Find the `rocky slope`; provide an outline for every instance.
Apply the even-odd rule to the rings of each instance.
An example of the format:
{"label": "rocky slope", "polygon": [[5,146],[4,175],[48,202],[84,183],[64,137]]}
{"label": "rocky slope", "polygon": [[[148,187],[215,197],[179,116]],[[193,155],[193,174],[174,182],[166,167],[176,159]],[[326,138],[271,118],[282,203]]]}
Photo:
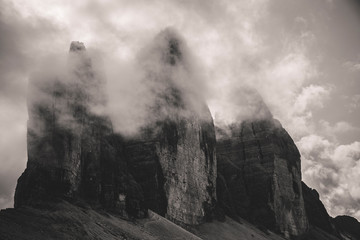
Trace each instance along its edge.
{"label": "rocky slope", "polygon": [[171,239],[186,240],[203,240],[221,239],[228,240],[233,239],[254,240],[284,240],[283,238],[269,231],[261,231],[254,226],[244,221],[241,224],[230,219],[223,222],[216,221],[185,229],[177,225],[155,213],[150,211],[148,217],[136,220],[123,217],[122,215],[97,208],[95,209],[84,202],[78,202],[71,204],[65,201],[54,203],[41,208],[25,207],[25,206],[15,209],[0,210],[0,239],[5,240],[23,239],[32,240],[67,239],[89,239],[106,240],[113,239],[142,240],[167,240]]}

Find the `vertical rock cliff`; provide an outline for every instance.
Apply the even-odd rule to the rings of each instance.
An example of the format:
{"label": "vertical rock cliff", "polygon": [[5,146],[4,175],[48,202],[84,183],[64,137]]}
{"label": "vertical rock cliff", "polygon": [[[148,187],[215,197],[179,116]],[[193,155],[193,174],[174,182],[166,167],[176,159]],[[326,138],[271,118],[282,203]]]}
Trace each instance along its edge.
{"label": "vertical rock cliff", "polygon": [[60,198],[72,199],[80,197],[93,204],[101,203],[109,207],[115,207],[121,187],[119,181],[123,167],[121,161],[122,156],[121,147],[121,138],[113,134],[112,125],[109,119],[101,113],[106,103],[105,82],[100,72],[96,71],[91,59],[82,43],[72,41],[68,58],[68,64],[64,73],[57,76],[42,73],[32,79],[29,87],[28,104],[29,115],[27,140],[28,146],[28,159],[27,168],[18,181],[15,196],[15,207],[23,205],[35,205],[48,200]]}
{"label": "vertical rock cliff", "polygon": [[159,34],[155,39],[153,45],[148,48],[142,60],[142,66],[147,74],[144,84],[148,84],[150,90],[154,95],[154,100],[148,107],[148,124],[141,131],[139,138],[128,142],[126,146],[129,168],[135,179],[143,186],[147,207],[178,223],[193,225],[204,222],[206,218],[210,216],[215,203],[216,196],[215,185],[216,181],[215,134],[213,122],[210,112],[204,101],[193,91],[192,77],[188,64],[186,48],[182,39],[172,29],[167,29]]}
{"label": "vertical rock cliff", "polygon": [[283,234],[288,237],[302,234],[308,229],[308,223],[304,206],[301,183],[300,154],[289,134],[284,130],[279,122],[273,118],[266,108],[265,114],[255,120],[247,120],[229,127],[228,131],[218,131],[217,155],[219,176],[218,181],[218,201],[228,214],[233,217],[240,216],[254,223]]}

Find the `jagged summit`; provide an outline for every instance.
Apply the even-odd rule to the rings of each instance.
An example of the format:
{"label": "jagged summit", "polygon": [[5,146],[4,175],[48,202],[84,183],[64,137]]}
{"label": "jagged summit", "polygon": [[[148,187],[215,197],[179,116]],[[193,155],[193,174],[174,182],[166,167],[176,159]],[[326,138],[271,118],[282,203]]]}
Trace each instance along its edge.
{"label": "jagged summit", "polygon": [[171,28],[166,28],[166,29],[159,33],[154,41],[157,42],[159,48],[162,48],[161,53],[162,51],[162,60],[166,63],[171,65],[175,65],[182,60],[184,49],[184,42],[181,36],[179,35],[175,29]]}
{"label": "jagged summit", "polygon": [[231,104],[233,111],[230,117],[227,117],[232,120],[229,122],[221,121],[221,119],[215,123],[216,127],[216,136],[218,141],[224,138],[230,138],[235,133],[241,129],[241,125],[247,122],[252,122],[264,120],[264,121],[271,120],[275,126],[276,125],[281,128],[280,122],[276,121],[272,121],[273,116],[268,107],[261,96],[257,90],[250,87],[244,86],[240,89],[233,90],[230,94],[229,98],[234,100]]}
{"label": "jagged summit", "polygon": [[84,43],[79,41],[72,41],[70,45],[70,47],[69,51],[71,52],[75,52],[86,51],[86,49]]}
{"label": "jagged summit", "polygon": [[[173,28],[167,28],[159,33],[139,54],[139,63],[140,67],[144,72],[146,77],[143,80],[144,85],[146,85],[153,97],[153,101],[149,103],[148,109],[150,118],[155,117],[152,121],[163,120],[167,118],[174,119],[181,117],[187,118],[191,115],[202,118],[207,122],[210,114],[209,109],[205,102],[202,92],[204,86],[199,78],[193,66],[195,61],[193,57],[190,53],[185,40]],[[196,111],[196,114],[191,114]]]}
{"label": "jagged summit", "polygon": [[[27,168],[19,179],[15,194],[15,206],[33,205],[59,198],[75,199],[79,197],[88,199],[94,202],[101,202],[114,205],[114,201],[104,196],[115,189],[99,187],[105,183],[101,175],[105,173],[100,169],[103,163],[112,164],[109,155],[115,158],[114,153],[110,153],[111,145],[108,141],[108,137],[112,134],[112,125],[106,116],[93,113],[92,108],[101,104],[106,97],[100,82],[97,78],[94,70],[89,62],[89,57],[81,58],[73,55],[69,56],[68,73],[60,77],[56,76],[43,80],[41,85],[35,83],[37,79],[30,82],[28,103],[29,109],[28,132],[27,142],[28,146],[28,161]],[[71,51],[81,51],[85,50],[83,43],[73,42],[70,47]]]}
{"label": "jagged summit", "polygon": [[[216,181],[215,134],[212,116],[204,100],[198,97],[195,92],[190,92],[193,74],[180,66],[186,63],[184,42],[178,34],[171,29],[166,29],[156,36],[154,41],[150,43],[141,59],[147,77],[144,82],[149,85],[149,91],[153,93],[154,101],[150,103],[147,115],[148,123],[142,130],[142,134],[138,139],[129,142],[126,146],[129,153],[129,165],[135,179],[143,186],[145,198],[148,203],[149,208],[181,224],[194,225],[202,223],[212,215],[216,200],[216,194],[215,187]],[[187,88],[179,83],[188,84]]]}

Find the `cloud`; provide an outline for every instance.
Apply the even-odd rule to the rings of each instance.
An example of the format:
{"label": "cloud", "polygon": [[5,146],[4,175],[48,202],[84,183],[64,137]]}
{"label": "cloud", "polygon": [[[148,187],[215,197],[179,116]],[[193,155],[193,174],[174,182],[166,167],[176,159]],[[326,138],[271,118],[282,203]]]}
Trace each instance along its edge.
{"label": "cloud", "polygon": [[294,104],[294,108],[296,112],[300,114],[305,112],[309,109],[323,108],[324,104],[324,99],[328,98],[330,93],[330,90],[322,86],[310,85],[308,86],[303,88],[301,92],[297,97]]}
{"label": "cloud", "polygon": [[350,144],[342,145],[328,140],[323,137],[316,135],[309,135],[301,139],[296,143],[302,154],[302,171],[304,181],[312,187],[318,190],[323,201],[330,215],[333,216],[346,214],[354,216],[358,218],[360,217],[358,210],[360,206],[360,189],[357,181],[360,177],[360,142],[356,141]]}
{"label": "cloud", "polygon": [[346,108],[347,108],[349,113],[353,113],[356,112],[357,109],[360,105],[360,94],[356,94],[350,97],[348,96],[344,96],[344,98],[349,102],[346,104]]}
{"label": "cloud", "polygon": [[347,133],[350,132],[359,132],[360,130],[360,128],[354,126],[348,122],[344,121],[340,121],[333,124],[330,124],[329,122],[322,119],[323,120],[319,120],[319,124],[318,133],[321,133],[322,135],[331,139],[334,141],[337,141],[337,137],[341,134]]}
{"label": "cloud", "polygon": [[[113,67],[111,75],[109,79],[110,107],[110,115],[113,121],[116,131],[126,135],[137,133],[139,129],[165,117],[173,117],[178,114],[184,115],[187,119],[193,110],[200,116],[208,116],[209,112],[203,105],[207,89],[205,82],[199,70],[197,61],[189,50],[185,40],[174,28],[166,28],[153,38],[149,42],[138,54],[134,62],[122,62],[123,68]],[[179,103],[179,99],[164,98],[164,94],[169,93],[175,90],[181,92],[181,103],[186,106],[184,109],[175,107]],[[118,82],[114,81],[115,77],[120,75],[124,78]],[[174,94],[168,94],[170,97]]]}
{"label": "cloud", "polygon": [[35,16],[29,16],[25,20],[16,9],[14,5],[0,1],[0,74],[0,132],[2,133],[0,139],[0,157],[1,161],[0,178],[0,208],[12,207],[13,201],[13,196],[17,179],[25,167],[26,163],[26,123],[27,119],[26,96],[27,83],[29,73],[36,64],[36,56],[42,55],[48,46],[43,39],[46,36],[48,41],[52,41],[54,36],[57,31],[57,27],[45,20]]}
{"label": "cloud", "polygon": [[360,71],[360,63],[351,61],[348,61],[344,63],[343,66],[348,70],[352,72],[355,72]]}

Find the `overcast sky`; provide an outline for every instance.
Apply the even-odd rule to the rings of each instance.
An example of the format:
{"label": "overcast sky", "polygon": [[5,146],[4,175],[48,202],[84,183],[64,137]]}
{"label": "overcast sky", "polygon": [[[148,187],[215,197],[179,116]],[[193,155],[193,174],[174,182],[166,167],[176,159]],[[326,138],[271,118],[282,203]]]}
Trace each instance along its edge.
{"label": "overcast sky", "polygon": [[[99,51],[103,57],[108,73],[109,86],[119,86],[114,83],[127,74],[126,63],[134,61],[138,52],[160,31],[169,26],[176,28],[186,41],[199,66],[199,73],[205,84],[208,103],[216,123],[239,121],[247,106],[238,94],[245,85],[257,89],[275,117],[281,121],[296,143],[302,155],[303,180],[311,187],[317,189],[329,213],[333,216],[347,214],[360,218],[360,26],[360,9],[355,0],[253,0],[249,1],[215,0],[150,1],[146,0],[117,1],[105,0],[100,1],[40,0],[0,0],[0,197],[0,208],[12,207],[16,180],[26,167],[26,123],[27,119],[26,94],[29,75],[36,69],[51,65],[53,56],[66,56],[71,40],[83,41],[88,48]],[[124,95],[134,86],[120,84]]]}

